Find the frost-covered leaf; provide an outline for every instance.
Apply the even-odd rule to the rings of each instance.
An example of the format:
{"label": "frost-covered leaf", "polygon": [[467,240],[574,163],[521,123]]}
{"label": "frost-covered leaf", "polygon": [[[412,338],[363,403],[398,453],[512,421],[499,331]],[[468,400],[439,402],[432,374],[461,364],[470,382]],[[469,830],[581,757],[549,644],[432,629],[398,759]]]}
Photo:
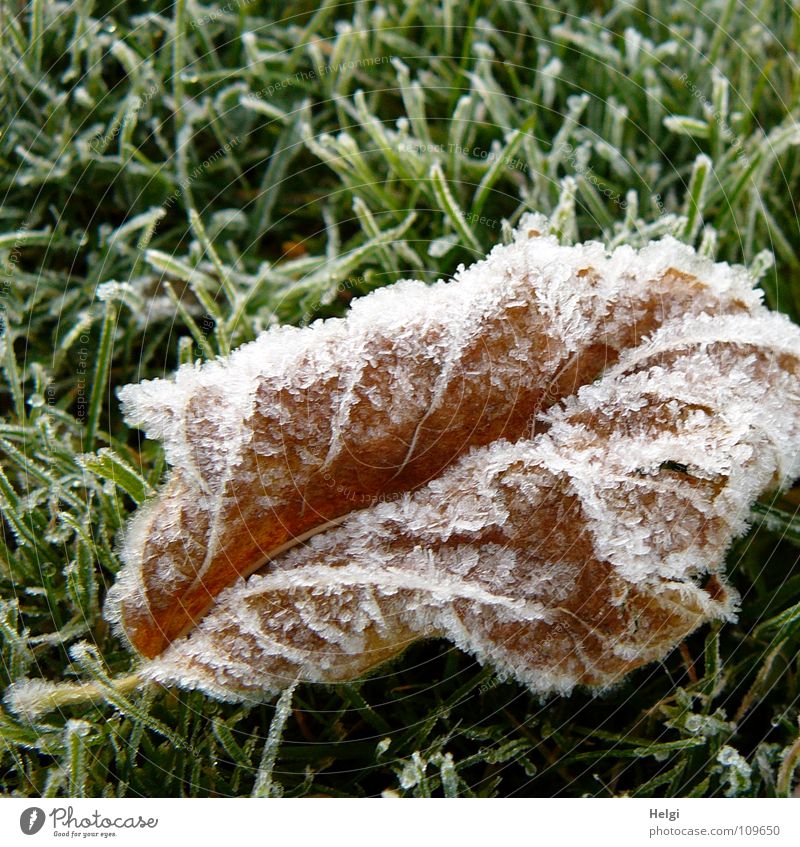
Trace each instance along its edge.
{"label": "frost-covered leaf", "polygon": [[737,597],[719,570],[727,545],[745,529],[750,503],[758,493],[800,472],[800,333],[782,316],[765,314],[679,319],[658,330],[651,340],[629,351],[600,379],[542,417],[547,431],[512,444],[502,439],[471,452],[415,493],[360,511],[220,594],[213,609],[187,638],[180,639],[145,669],[148,678],[203,689],[222,698],[255,697],[280,690],[297,678],[322,682],[346,681],[369,671],[419,638],[443,637],[536,691],[568,691],[576,684],[607,687],[636,666],[660,658],[703,621],[734,617]]}
{"label": "frost-covered leaf", "polygon": [[173,379],[145,382],[120,391],[128,420],[163,442],[172,472],[159,498],[144,505],[130,524],[122,553],[126,566],[110,598],[107,617],[120,623],[134,647],[149,658],[159,654],[175,638],[193,627],[222,590],[276,558],[286,549],[351,512],[394,499],[433,480],[462,455],[503,438],[511,442],[531,436],[536,415],[595,378],[629,348],[665,322],[700,314],[754,314],[763,310],[746,271],[697,257],[691,249],[669,238],[638,251],[622,246],[609,255],[599,242],[567,248],[548,235],[546,221],[528,215],[511,244],[496,247],[487,258],[434,285],[407,280],[356,300],[348,316],[300,328],[275,328],[224,359],[201,366],[184,365]]}
{"label": "frost-covered leaf", "polygon": [[800,472],[800,332],[787,319],[764,309],[745,270],[703,259],[672,239],[607,254],[600,243],[561,247],[537,218],[528,217],[511,242],[447,283],[403,282],[357,301],[346,319],[270,331],[223,361],[180,369],[175,379],[144,383],[121,392],[129,418],[163,441],[173,472],[159,497],[142,507],[130,526],[123,552],[126,565],[106,611],[147,658],[142,677],[202,689],[224,699],[260,698],[303,680],[335,683],[360,677],[419,639],[443,637],[535,691],[568,691],[576,684],[606,687],[634,668],[661,657],[705,620],[734,618],[737,598],[719,570],[728,546],[745,528],[752,500]]}

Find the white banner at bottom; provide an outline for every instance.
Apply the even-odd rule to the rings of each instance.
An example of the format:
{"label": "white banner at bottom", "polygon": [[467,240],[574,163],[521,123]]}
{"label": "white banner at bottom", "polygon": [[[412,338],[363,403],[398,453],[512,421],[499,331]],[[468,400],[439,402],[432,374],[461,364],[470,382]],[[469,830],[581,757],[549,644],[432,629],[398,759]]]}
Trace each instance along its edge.
{"label": "white banner at bottom", "polygon": [[794,845],[800,844],[800,806],[791,800],[750,799],[668,800],[626,799],[471,799],[455,800],[287,799],[261,800],[209,799],[84,799],[58,800],[5,798],[0,801],[0,845],[103,842],[119,845],[145,844],[238,846],[251,838],[260,844],[322,845],[326,847],[408,847],[415,844],[467,847],[506,847],[510,844],[533,845],[547,844],[621,847],[647,845]]}

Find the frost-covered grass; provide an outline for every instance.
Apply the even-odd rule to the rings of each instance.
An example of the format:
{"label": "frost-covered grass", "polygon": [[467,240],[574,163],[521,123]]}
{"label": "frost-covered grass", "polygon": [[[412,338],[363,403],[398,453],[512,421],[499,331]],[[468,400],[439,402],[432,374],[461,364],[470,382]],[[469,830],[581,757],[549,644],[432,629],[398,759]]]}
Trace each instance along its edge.
{"label": "frost-covered grass", "polygon": [[275,705],[239,708],[175,690],[111,690],[106,680],[126,675],[133,660],[100,618],[103,597],[119,566],[114,538],[127,516],[164,475],[163,453],[121,423],[115,387],[170,371],[180,362],[227,352],[275,321],[298,323],[343,312],[352,297],[407,276],[434,280],[487,251],[528,209],[547,213],[560,237],[636,243],[671,232],[719,259],[750,262],[759,272],[769,305],[799,317],[800,229],[793,204],[799,175],[800,19],[787,2],[524,3],[506,0],[375,3],[276,3],[273,17],[259,4],[39,2],[15,17],[0,4],[1,305],[4,316],[0,498],[4,521],[0,562],[2,679],[96,680],[109,701],[69,705],[31,722],[0,711],[2,791],[28,795],[376,795],[778,795],[790,793],[797,759],[800,620],[799,491],[756,508],[757,528],[732,551],[728,565],[743,600],[739,624],[699,632],[661,663],[641,669],[609,694],[538,700],[442,642],[419,645],[372,680],[331,688],[300,686]]}

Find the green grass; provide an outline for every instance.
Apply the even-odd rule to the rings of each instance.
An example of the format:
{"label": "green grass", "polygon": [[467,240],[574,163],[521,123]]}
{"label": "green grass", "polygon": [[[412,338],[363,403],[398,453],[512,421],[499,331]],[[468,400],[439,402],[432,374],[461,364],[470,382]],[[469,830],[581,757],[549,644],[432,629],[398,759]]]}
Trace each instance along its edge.
{"label": "green grass", "polygon": [[[169,372],[181,362],[227,352],[275,322],[300,323],[345,312],[351,298],[410,275],[434,281],[491,248],[528,209],[546,213],[562,238],[637,244],[670,232],[722,260],[746,261],[759,271],[769,304],[797,318],[800,305],[799,227],[794,204],[799,179],[800,15],[784,2],[519,3],[512,0],[311,3],[250,4],[38,2],[17,13],[0,3],[0,241],[3,317],[0,446],[2,687],[21,678],[103,681],[129,672],[133,659],[100,618],[103,598],[119,566],[114,539],[130,512],[158,485],[165,468],[162,450],[122,424],[114,388]],[[331,688],[301,685],[275,705],[225,706],[199,694],[157,689],[109,695],[109,702],[68,706],[32,723],[0,710],[0,785],[6,794],[55,796],[418,795],[782,795],[792,792],[798,742],[800,580],[798,492],[757,509],[756,529],[732,549],[728,567],[744,601],[738,624],[698,632],[662,662],[640,669],[607,695],[537,699],[442,642],[417,645],[371,680]]]}

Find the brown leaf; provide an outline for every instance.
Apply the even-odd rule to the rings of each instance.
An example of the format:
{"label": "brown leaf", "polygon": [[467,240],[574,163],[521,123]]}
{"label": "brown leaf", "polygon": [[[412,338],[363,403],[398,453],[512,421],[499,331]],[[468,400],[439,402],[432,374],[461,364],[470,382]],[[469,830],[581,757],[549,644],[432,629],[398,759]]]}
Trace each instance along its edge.
{"label": "brown leaf", "polygon": [[366,673],[420,638],[443,637],[538,692],[567,691],[577,684],[607,687],[632,669],[663,656],[703,621],[733,618],[737,599],[719,571],[727,547],[746,527],[749,504],[760,492],[800,472],[800,333],[779,315],[680,320],[665,327],[649,342],[629,352],[603,378],[546,416],[550,431],[514,444],[502,440],[473,451],[416,493],[359,512],[227,590],[190,636],[179,640],[146,668],[149,679],[203,689],[223,699],[255,698],[278,691],[298,678],[321,682],[347,681]]}
{"label": "brown leaf", "polygon": [[444,284],[401,283],[355,302],[347,319],[271,331],[219,363],[181,369],[175,378],[126,387],[122,394],[129,418],[163,441],[173,470],[159,498],[141,508],[129,527],[123,552],[126,565],[109,599],[107,614],[147,658],[144,676],[235,698],[263,696],[301,679],[329,682],[357,678],[421,638],[443,637],[538,691],[566,691],[577,683],[603,686],[664,653],[706,619],[733,617],[736,598],[719,571],[730,540],[743,531],[750,501],[798,470],[798,364],[800,333],[786,318],[766,313],[744,270],[706,261],[672,239],[607,255],[599,243],[567,248],[535,233],[529,219],[509,244]]}
{"label": "brown leaf", "polygon": [[626,349],[667,320],[708,311],[746,314],[762,309],[745,272],[699,259],[691,250],[670,239],[637,252],[623,246],[609,257],[599,243],[564,248],[527,225],[522,226],[513,244],[500,247],[448,283],[403,282],[356,301],[346,319],[319,322],[306,329],[285,328],[269,331],[225,360],[199,367],[185,365],[175,378],[126,387],[120,394],[129,420],[163,442],[173,470],[158,500],[143,507],[130,524],[123,550],[126,566],[110,599],[108,617],[121,623],[133,647],[150,658],[197,623],[222,589],[274,559],[287,546],[348,513],[421,487],[469,450],[504,438],[512,442],[531,435],[536,414],[595,378]]}

